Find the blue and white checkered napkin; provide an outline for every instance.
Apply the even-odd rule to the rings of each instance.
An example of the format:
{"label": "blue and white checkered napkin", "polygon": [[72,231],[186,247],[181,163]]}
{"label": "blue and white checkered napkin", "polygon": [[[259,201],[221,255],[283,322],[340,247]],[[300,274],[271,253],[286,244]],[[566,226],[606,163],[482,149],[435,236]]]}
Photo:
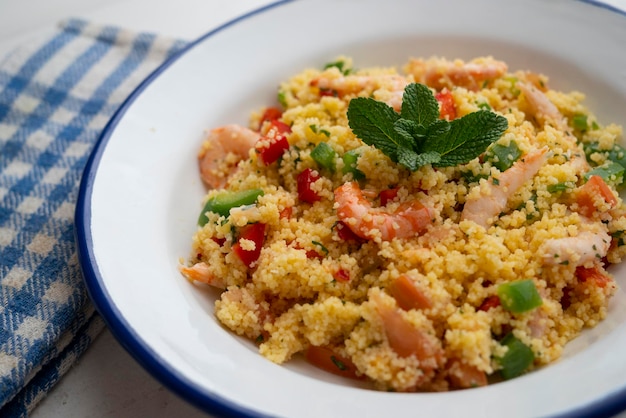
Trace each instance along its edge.
{"label": "blue and white checkered napkin", "polygon": [[169,56],[183,47],[184,42],[144,33],[135,33],[115,27],[95,25],[81,20],[71,20],[62,23],[53,37],[31,42],[0,61],[0,416],[26,416],[76,360],[105,326],[88,298],[79,268],[74,240],[73,219],[79,181],[90,152],[109,118],[138,83]]}

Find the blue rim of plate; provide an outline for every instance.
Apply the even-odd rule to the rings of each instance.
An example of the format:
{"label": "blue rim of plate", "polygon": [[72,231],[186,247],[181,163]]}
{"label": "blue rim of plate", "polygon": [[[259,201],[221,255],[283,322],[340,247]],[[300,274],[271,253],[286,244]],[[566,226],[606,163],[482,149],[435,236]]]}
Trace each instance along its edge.
{"label": "blue rim of plate", "polygon": [[[156,379],[185,400],[206,412],[220,416],[261,418],[268,416],[243,407],[216,394],[209,395],[201,388],[171,368],[135,334],[111,300],[106,290],[92,250],[92,237],[90,225],[91,213],[91,199],[95,177],[106,146],[120,120],[124,117],[128,109],[147,87],[169,67],[192,48],[214,35],[251,17],[298,0],[279,0],[239,16],[199,37],[168,59],[143,80],[121,105],[106,125],[97,141],[84,169],[80,184],[75,213],[75,229],[78,257],[89,296],[111,332],[117,340],[138,363]],[[613,417],[626,409],[626,386],[603,399],[576,410],[553,416],[560,418],[596,417]],[[610,11],[626,17],[626,11],[597,0],[576,0],[579,2]]]}

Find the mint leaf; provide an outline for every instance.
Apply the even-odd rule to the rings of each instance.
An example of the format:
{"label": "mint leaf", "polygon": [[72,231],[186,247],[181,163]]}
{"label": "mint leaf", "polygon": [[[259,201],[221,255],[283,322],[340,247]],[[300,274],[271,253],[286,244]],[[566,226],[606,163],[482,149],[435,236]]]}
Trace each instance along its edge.
{"label": "mint leaf", "polygon": [[434,122],[430,125],[428,127],[425,132],[424,137],[434,137],[439,138],[446,134],[450,129],[450,125],[451,125],[449,121],[443,119],[439,119]]}
{"label": "mint leaf", "polygon": [[438,152],[430,151],[425,153],[407,152],[402,153],[399,162],[411,171],[415,171],[421,167],[428,164],[437,165],[441,160],[441,156]]}
{"label": "mint leaf", "polygon": [[401,136],[405,140],[407,144],[410,144],[412,149],[417,149],[416,145],[424,138],[426,131],[424,127],[411,120],[403,119],[401,118],[394,122],[394,128],[397,134]]}
{"label": "mint leaf", "polygon": [[490,111],[482,110],[466,115],[449,123],[450,127],[449,131],[441,135],[435,136],[430,136],[424,144],[422,152],[434,151],[441,155],[441,160],[435,165],[440,166],[453,166],[466,163],[479,156],[492,143],[501,137],[508,126],[507,119]]}
{"label": "mint leaf", "polygon": [[399,113],[385,103],[369,98],[354,98],[349,104],[347,114],[350,127],[355,135],[368,145],[374,146],[394,161],[413,171],[427,164],[435,166],[453,166],[466,163],[477,157],[485,151],[489,145],[499,139],[509,126],[506,118],[488,110],[480,110],[449,122],[439,118],[439,107],[435,97],[426,85],[411,83],[405,87],[401,112]]}
{"label": "mint leaf", "polygon": [[419,154],[411,149],[403,148],[398,151],[398,160],[397,162],[410,170],[414,171],[418,169],[420,166],[419,162],[420,154]]}
{"label": "mint leaf", "polygon": [[398,162],[398,152],[402,149],[413,149],[413,144],[411,140],[396,132],[393,124],[401,117],[393,108],[382,102],[367,98],[355,98],[350,101],[347,113],[350,127],[356,136],[360,138],[366,144],[376,147],[389,157],[395,162]]}
{"label": "mint leaf", "polygon": [[422,84],[412,83],[406,86],[404,91],[400,116],[404,119],[410,120],[415,122],[419,125],[428,126],[438,119],[439,115],[439,107],[437,101],[428,87]]}

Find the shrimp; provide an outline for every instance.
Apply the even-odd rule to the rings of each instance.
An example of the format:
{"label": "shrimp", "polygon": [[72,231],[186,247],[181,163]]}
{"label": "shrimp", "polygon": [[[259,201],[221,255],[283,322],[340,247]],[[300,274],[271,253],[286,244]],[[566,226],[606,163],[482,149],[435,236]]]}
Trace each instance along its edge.
{"label": "shrimp", "polygon": [[508,200],[522,187],[525,182],[533,178],[547,159],[547,148],[545,147],[529,153],[524,157],[516,162],[508,169],[502,173],[498,179],[498,185],[490,182],[477,187],[481,187],[479,195],[472,195],[466,202],[461,215],[461,220],[470,220],[486,228],[488,227],[491,219],[500,213],[506,208]]}
{"label": "shrimp", "polygon": [[[550,125],[563,132],[567,132],[569,129],[566,119],[546,95],[546,94],[534,85],[530,83],[518,82],[516,85],[524,95],[528,104],[529,111],[538,123],[542,125]],[[576,142],[575,137],[566,135],[564,139],[568,144],[570,151],[568,151],[569,157],[569,163],[578,175],[590,170],[591,168],[583,152]]]}
{"label": "shrimp", "polygon": [[598,232],[582,231],[577,236],[547,239],[540,247],[538,251],[542,255],[542,260],[545,265],[551,265],[566,264],[579,266],[589,262],[601,260],[608,252],[611,242],[611,237],[606,231],[602,230]]}
{"label": "shrimp", "polygon": [[402,99],[405,87],[409,84],[409,80],[404,76],[396,74],[385,74],[381,75],[351,75],[335,77],[321,76],[312,80],[310,84],[321,89],[335,91],[340,97],[349,94],[357,94],[365,90],[373,92],[380,91],[385,103],[392,107],[397,111],[401,110]]}
{"label": "shrimp", "polygon": [[444,363],[444,352],[438,339],[423,329],[417,328],[404,317],[400,309],[386,303],[380,293],[376,292],[369,292],[370,300],[381,319],[386,337],[390,347],[394,351],[401,357],[408,357],[413,355],[420,361],[420,367],[425,373],[430,374]]}
{"label": "shrimp", "polygon": [[201,177],[208,187],[215,188],[222,188],[226,186],[230,177],[236,172],[237,166],[240,161],[248,157],[250,151],[255,145],[260,136],[260,134],[247,128],[232,124],[216,128],[210,131],[207,135],[198,156]]}
{"label": "shrimp", "polygon": [[484,84],[492,80],[502,77],[507,73],[508,67],[505,62],[496,60],[491,57],[481,57],[468,62],[460,60],[449,61],[441,58],[432,58],[428,60],[416,59],[412,59],[407,65],[405,69],[407,73],[412,74],[416,82],[422,83],[441,91],[444,87],[451,89],[456,86],[465,88],[476,91],[483,88]]}
{"label": "shrimp", "polygon": [[364,196],[357,182],[347,182],[334,191],[338,217],[343,222],[358,236],[365,239],[374,239],[378,237],[383,241],[390,241],[395,238],[408,238],[419,234],[431,223],[434,216],[433,210],[425,206],[417,200],[401,204],[395,212],[389,213],[382,208],[373,208],[371,204]]}
{"label": "shrimp", "polygon": [[215,309],[216,316],[226,325],[240,334],[257,341],[264,341],[271,337],[269,332],[264,329],[265,324],[274,322],[275,318],[270,309],[268,302],[262,299],[257,299],[254,293],[247,287],[229,286],[220,296],[220,300],[216,302]]}
{"label": "shrimp", "polygon": [[189,280],[193,282],[195,281],[207,284],[214,287],[221,289],[225,289],[226,285],[224,281],[220,278],[216,277],[211,271],[208,264],[204,262],[199,262],[190,267],[188,267],[181,265],[179,267],[180,272]]}
{"label": "shrimp", "polygon": [[565,118],[554,104],[550,100],[543,91],[540,90],[530,83],[518,82],[517,81],[516,86],[521,91],[528,103],[528,107],[530,112],[537,122],[542,125],[549,124],[562,131],[568,131],[568,126]]}

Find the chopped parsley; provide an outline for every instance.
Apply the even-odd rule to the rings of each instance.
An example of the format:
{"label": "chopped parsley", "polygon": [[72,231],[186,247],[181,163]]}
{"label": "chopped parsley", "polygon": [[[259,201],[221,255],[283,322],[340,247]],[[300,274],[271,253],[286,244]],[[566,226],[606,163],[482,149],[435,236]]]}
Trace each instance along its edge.
{"label": "chopped parsley", "polygon": [[312,244],[319,247],[326,256],[329,252],[329,251],[322,243],[315,241],[311,241]]}
{"label": "chopped parsley", "polygon": [[348,368],[345,364],[334,356],[331,355],[331,360],[335,366],[337,366],[338,369],[342,371],[348,370]]}

